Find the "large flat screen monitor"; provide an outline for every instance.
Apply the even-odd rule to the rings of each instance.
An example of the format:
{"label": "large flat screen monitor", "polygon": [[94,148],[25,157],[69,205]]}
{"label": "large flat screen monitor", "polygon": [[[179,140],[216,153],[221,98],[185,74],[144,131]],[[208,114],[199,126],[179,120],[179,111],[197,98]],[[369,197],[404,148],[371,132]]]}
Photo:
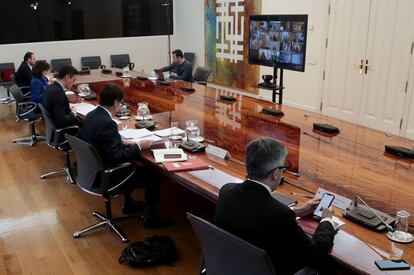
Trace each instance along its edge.
{"label": "large flat screen monitor", "polygon": [[303,72],[305,69],[307,26],[308,15],[250,15],[249,32],[249,63]]}

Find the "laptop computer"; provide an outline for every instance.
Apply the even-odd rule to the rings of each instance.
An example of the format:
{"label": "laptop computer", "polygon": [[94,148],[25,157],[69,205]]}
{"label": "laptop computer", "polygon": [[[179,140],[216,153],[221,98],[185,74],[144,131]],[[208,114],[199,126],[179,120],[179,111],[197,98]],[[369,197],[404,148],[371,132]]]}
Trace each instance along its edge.
{"label": "laptop computer", "polygon": [[154,71],[158,80],[160,81],[164,81],[166,80],[162,71],[158,69],[154,69]]}

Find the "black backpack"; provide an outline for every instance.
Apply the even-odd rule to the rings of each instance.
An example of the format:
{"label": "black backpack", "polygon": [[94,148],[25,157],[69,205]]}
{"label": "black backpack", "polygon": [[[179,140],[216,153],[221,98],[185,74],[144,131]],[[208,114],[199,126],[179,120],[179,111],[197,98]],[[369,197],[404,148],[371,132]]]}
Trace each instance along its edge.
{"label": "black backpack", "polygon": [[118,259],[120,264],[128,263],[132,267],[145,267],[160,264],[166,264],[171,265],[176,262],[177,256],[177,251],[175,245],[173,241],[170,237],[166,236],[159,236],[155,235],[144,240],[132,243],[125,248],[122,252],[122,256]]}

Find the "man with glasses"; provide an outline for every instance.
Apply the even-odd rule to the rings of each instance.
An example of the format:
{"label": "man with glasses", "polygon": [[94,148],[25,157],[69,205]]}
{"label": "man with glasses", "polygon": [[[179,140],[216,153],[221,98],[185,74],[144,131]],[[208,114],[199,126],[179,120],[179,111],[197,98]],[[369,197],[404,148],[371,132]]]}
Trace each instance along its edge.
{"label": "man with glasses", "polygon": [[318,204],[318,200],[314,199],[307,202],[301,208],[291,209],[273,198],[271,194],[279,185],[285,168],[285,159],[287,155],[287,150],[283,144],[273,138],[263,137],[254,140],[248,144],[246,151],[245,162],[247,173],[247,178],[242,184],[229,183],[221,188],[215,218],[216,225],[266,251],[272,261],[277,274],[292,274],[308,265],[312,265],[319,269],[325,269],[321,264],[326,264],[326,257],[332,246],[336,230],[331,219],[332,215],[332,209],[324,209],[322,219],[313,237],[309,237],[296,222],[296,216],[305,216],[311,214]]}

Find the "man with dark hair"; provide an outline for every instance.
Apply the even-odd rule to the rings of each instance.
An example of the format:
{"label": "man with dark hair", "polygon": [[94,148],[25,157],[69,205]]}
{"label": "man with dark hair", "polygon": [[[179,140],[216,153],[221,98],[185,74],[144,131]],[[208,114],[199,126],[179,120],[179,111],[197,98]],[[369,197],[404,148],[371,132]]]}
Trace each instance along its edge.
{"label": "man with dark hair", "polygon": [[[120,110],[124,96],[122,89],[117,84],[108,84],[101,90],[100,97],[99,106],[87,115],[83,123],[83,128],[81,134],[81,138],[95,147],[106,165],[110,167],[125,162],[130,162],[141,155],[141,149],[148,149],[152,142],[148,140],[142,140],[138,143],[126,140],[122,140],[115,122],[113,121],[112,116]],[[123,214],[131,214],[144,206],[143,202],[135,202],[132,198],[130,193],[134,190],[139,182],[145,187],[145,194],[147,210],[144,225],[147,228],[159,227],[171,225],[174,222],[170,219],[160,217],[156,212],[156,205],[159,200],[159,181],[158,176],[151,172],[149,168],[144,166],[137,166],[137,169],[133,177],[128,180],[128,187],[124,189],[124,194],[125,200],[123,210]],[[123,179],[123,174],[117,174],[114,178],[113,183],[119,183],[118,178]],[[153,182],[148,182],[150,178]]]}
{"label": "man with dark hair", "polygon": [[45,91],[48,86],[48,81],[47,74],[50,68],[50,65],[45,61],[36,61],[36,62],[33,68],[33,76],[31,82],[31,95],[32,101],[36,102],[37,103],[42,103],[43,101],[43,95],[44,89]]}
{"label": "man with dark hair", "polygon": [[15,78],[16,84],[20,87],[26,87],[22,89],[24,93],[25,93],[30,90],[30,86],[32,77],[32,68],[35,64],[36,58],[34,53],[32,52],[28,52],[24,55],[24,59],[15,74]]}
{"label": "man with dark hair", "polygon": [[172,52],[173,62],[171,65],[161,68],[160,70],[164,72],[166,71],[170,71],[176,74],[177,75],[171,75],[170,78],[175,79],[179,79],[190,82],[194,82],[192,73],[193,69],[191,62],[185,59],[181,50],[177,49]]}
{"label": "man with dark hair", "polygon": [[271,194],[278,186],[282,177],[287,150],[283,144],[274,139],[263,137],[249,143],[246,150],[246,167],[248,179],[240,184],[229,183],[221,188],[215,218],[216,225],[266,251],[272,261],[277,274],[292,274],[307,265],[313,265],[319,268],[323,268],[322,263],[326,264],[326,257],[332,246],[335,233],[334,223],[331,219],[333,211],[329,208],[323,210],[323,218],[311,239],[296,222],[296,216],[305,216],[311,214],[318,203],[318,200],[311,200],[304,204],[302,208],[291,209],[273,198]]}
{"label": "man with dark hair", "polygon": [[65,92],[66,90],[70,90],[77,78],[78,72],[75,68],[70,65],[64,65],[60,70],[57,76],[57,80],[53,83],[44,91],[43,98],[43,105],[49,112],[51,116],[54,121],[57,128],[63,128],[72,125],[79,125],[81,124],[80,120],[76,117],[76,110],[72,110],[69,104],[69,100]]}

